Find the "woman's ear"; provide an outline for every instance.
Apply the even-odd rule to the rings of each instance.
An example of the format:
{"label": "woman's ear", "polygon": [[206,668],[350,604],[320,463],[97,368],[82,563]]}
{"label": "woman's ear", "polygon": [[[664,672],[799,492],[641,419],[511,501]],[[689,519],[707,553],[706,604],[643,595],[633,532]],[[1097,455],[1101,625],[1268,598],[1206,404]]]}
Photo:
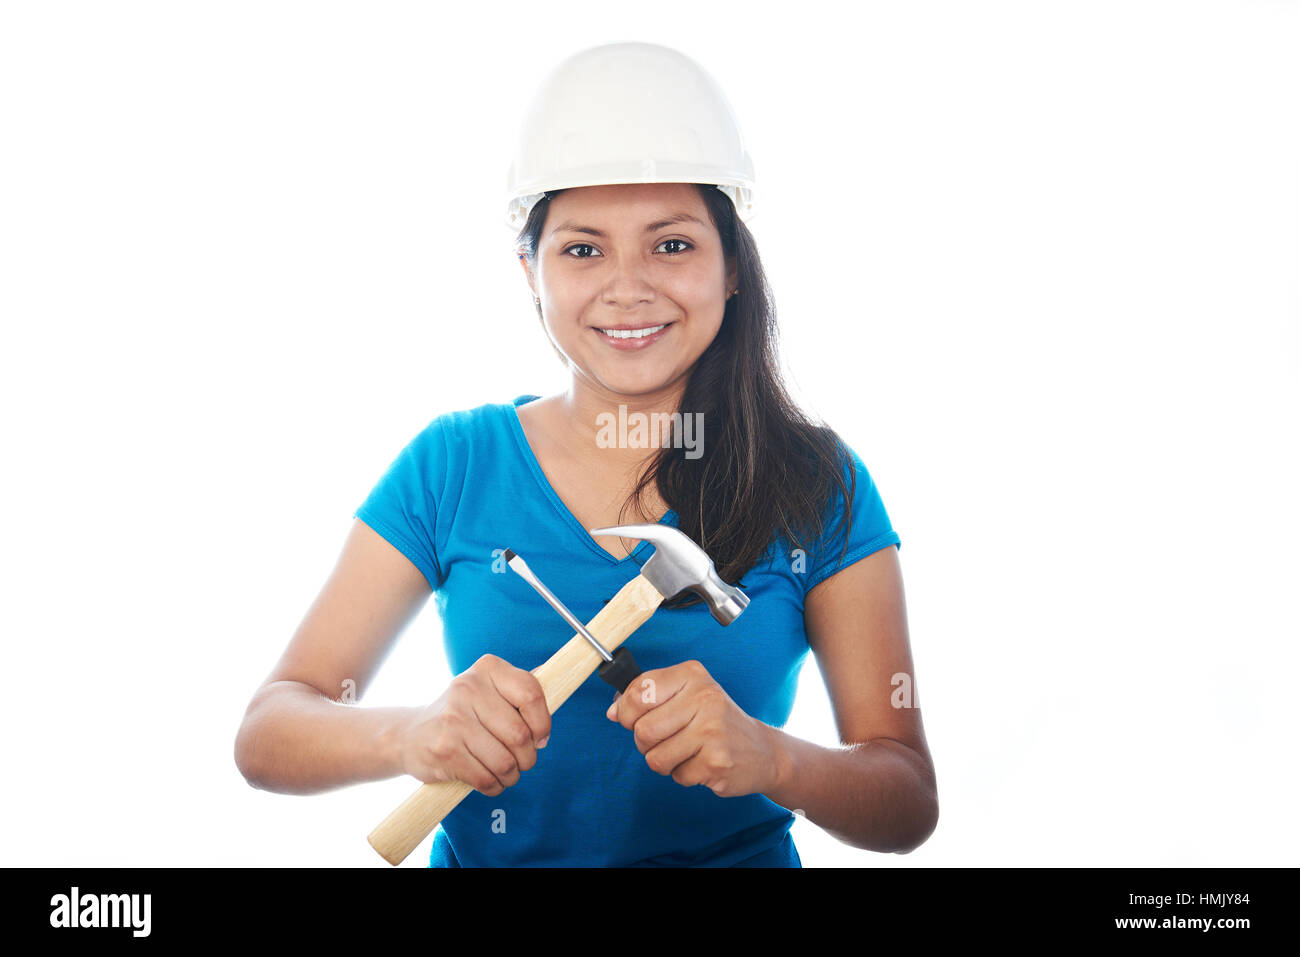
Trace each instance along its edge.
{"label": "woman's ear", "polygon": [[738,268],[735,256],[727,258],[726,291],[729,294],[738,288]]}
{"label": "woman's ear", "polygon": [[527,258],[522,252],[518,256],[520,264],[524,271],[527,282],[534,298],[537,296],[534,279],[528,263]]}

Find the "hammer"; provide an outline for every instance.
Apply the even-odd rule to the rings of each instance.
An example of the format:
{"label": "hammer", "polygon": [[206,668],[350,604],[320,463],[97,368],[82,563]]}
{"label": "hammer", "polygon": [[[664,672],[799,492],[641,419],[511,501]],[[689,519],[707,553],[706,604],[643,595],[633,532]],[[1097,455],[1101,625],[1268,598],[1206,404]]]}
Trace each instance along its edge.
{"label": "hammer", "polygon": [[[627,583],[586,626],[609,652],[617,648],[651,616],[662,602],[689,590],[703,598],[716,621],[725,626],[734,621],[749,603],[748,595],[720,579],[709,556],[680,530],[660,524],[638,524],[590,529],[590,535],[613,535],[651,541],[656,550],[642,566],[639,575]],[[397,865],[475,788],[458,780],[424,783],[368,836],[369,843],[390,864]],[[549,714],[554,714],[567,699],[603,662],[602,656],[581,635],[576,635],[533,673],[543,688]]]}

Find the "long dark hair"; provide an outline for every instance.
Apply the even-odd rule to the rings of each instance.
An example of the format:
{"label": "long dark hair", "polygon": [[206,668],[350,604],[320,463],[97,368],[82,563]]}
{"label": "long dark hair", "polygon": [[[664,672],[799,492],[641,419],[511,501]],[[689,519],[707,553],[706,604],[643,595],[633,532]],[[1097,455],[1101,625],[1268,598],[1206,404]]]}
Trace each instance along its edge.
{"label": "long dark hair", "polygon": [[[679,409],[682,414],[703,413],[709,437],[699,458],[687,458],[684,443],[674,440],[651,458],[627,502],[638,503],[645,488],[655,481],[661,498],[677,513],[679,529],[708,552],[723,580],[735,584],[760,561],[779,534],[790,548],[802,548],[811,560],[810,545],[820,540],[836,493],[844,503],[842,557],[847,546],[856,473],[846,447],[828,426],[811,421],[790,398],[779,371],[775,306],[752,233],[738,217],[732,199],[712,186],[697,184],[720,236],[725,256],[737,258],[738,294],[728,299],[720,329],[691,372]],[[538,199],[516,241],[516,250],[533,268],[550,201],[559,189]],[[698,601],[689,593],[672,604],[673,608]]]}

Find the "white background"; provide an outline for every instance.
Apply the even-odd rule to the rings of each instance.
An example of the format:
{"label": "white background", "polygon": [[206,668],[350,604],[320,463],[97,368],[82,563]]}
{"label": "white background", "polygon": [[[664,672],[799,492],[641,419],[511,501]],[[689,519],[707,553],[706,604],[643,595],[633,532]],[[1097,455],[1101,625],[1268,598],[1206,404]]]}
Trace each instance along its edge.
{"label": "white background", "polygon": [[[356,507],[399,449],[436,414],[564,387],[502,225],[502,190],[516,124],[539,75],[576,49],[623,39],[666,43],[699,60],[729,93],[758,167],[760,209],[751,224],[775,290],[792,389],[864,456],[899,531],[921,705],[940,783],[941,823],[928,843],[907,857],[852,850],[801,819],[793,832],[806,866],[1055,865],[1294,865],[1297,861],[1295,740],[1300,373],[1300,7],[1284,2],[961,2],[637,5],[227,2],[7,3],[0,10],[0,398],[3,402],[4,865],[328,865],[385,867],[364,837],[415,784],[407,777],[306,798],[254,791],[236,771],[231,748],[243,711],[332,568]],[[363,705],[432,701],[449,680],[432,602],[406,632]],[[788,732],[830,746],[839,744],[819,674],[810,657]]]}

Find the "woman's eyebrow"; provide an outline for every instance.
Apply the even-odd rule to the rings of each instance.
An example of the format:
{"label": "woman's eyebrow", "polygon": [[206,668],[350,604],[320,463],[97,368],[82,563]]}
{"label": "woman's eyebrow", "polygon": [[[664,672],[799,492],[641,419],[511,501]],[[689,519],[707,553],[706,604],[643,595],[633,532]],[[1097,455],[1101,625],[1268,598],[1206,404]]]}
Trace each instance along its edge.
{"label": "woman's eyebrow", "polygon": [[[689,222],[704,225],[702,221],[688,213],[682,212],[673,215],[668,218],[648,224],[644,231],[648,233],[653,232],[673,224]],[[605,238],[605,233],[592,227],[583,225],[573,221],[569,221],[560,224],[551,231],[551,235],[564,231],[577,232]]]}

